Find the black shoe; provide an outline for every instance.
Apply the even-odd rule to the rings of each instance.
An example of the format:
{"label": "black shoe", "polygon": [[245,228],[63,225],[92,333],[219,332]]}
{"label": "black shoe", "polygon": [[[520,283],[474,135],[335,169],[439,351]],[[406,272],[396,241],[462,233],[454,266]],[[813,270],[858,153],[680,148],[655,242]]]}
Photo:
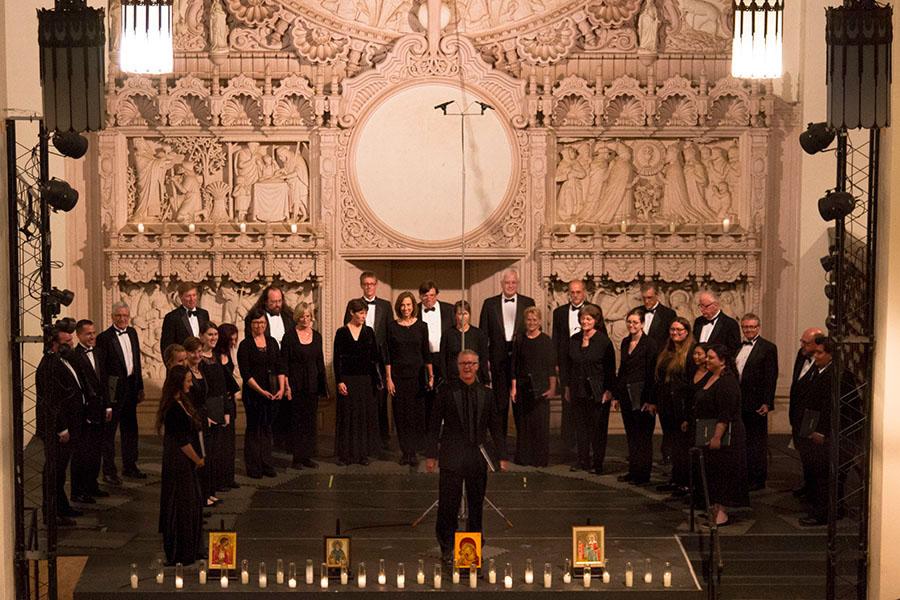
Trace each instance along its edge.
{"label": "black shoe", "polygon": [[799,525],[806,527],[817,526],[823,526],[827,524],[827,522],[825,519],[819,518],[812,516],[806,516],[799,519]]}
{"label": "black shoe", "polygon": [[88,495],[73,495],[71,498],[72,501],[81,504],[96,504],[96,500],[92,497]]}
{"label": "black shoe", "polygon": [[230,483],[226,484],[226,487],[232,489],[237,489],[241,487],[240,484],[235,481],[231,481]]}
{"label": "black shoe", "polygon": [[72,518],[80,517],[83,516],[83,511],[70,507],[66,509],[62,509],[58,510],[58,516]]}
{"label": "black shoe", "polygon": [[142,472],[138,468],[133,470],[123,471],[123,476],[130,478],[142,480],[147,479],[147,474]]}
{"label": "black shoe", "polygon": [[595,467],[591,469],[591,472],[596,475],[603,475],[603,468],[601,467]]}
{"label": "black shoe", "polygon": [[103,475],[103,481],[108,484],[116,486],[121,486],[123,482],[117,475],[113,474],[113,475]]}
{"label": "black shoe", "polygon": [[370,462],[368,458],[363,458],[363,459],[359,461],[359,464],[363,466],[367,466],[371,463]]}
{"label": "black shoe", "polygon": [[96,489],[91,492],[91,496],[95,498],[106,498],[110,496],[111,495],[107,492],[103,490],[99,489]]}
{"label": "black shoe", "polygon": [[74,519],[64,516],[57,516],[57,527],[73,527],[77,525],[76,521]]}
{"label": "black shoe", "polygon": [[620,482],[629,482],[633,481],[633,476],[629,473],[625,473],[627,474],[620,475],[617,477],[617,481]]}

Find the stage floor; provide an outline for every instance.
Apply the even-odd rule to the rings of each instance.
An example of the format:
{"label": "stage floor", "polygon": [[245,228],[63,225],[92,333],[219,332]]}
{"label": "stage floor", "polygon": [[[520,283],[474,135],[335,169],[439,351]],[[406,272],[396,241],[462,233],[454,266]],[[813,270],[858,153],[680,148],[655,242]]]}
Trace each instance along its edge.
{"label": "stage floor", "polygon": [[[612,435],[605,476],[569,472],[567,464],[541,469],[514,467],[512,472],[489,475],[488,496],[514,525],[510,529],[492,509],[485,507],[485,560],[495,558],[500,582],[507,561],[514,567],[514,589],[510,591],[481,579],[477,591],[445,581],[441,593],[484,592],[536,596],[566,592],[601,591],[609,595],[634,598],[636,593],[678,598],[705,598],[698,536],[689,532],[687,505],[655,491],[654,486],[635,487],[615,481],[624,466],[624,438]],[[431,585],[432,564],[439,559],[432,512],[416,529],[410,525],[437,497],[437,476],[397,465],[393,460],[374,461],[369,467],[338,467],[326,458],[315,471],[280,469],[278,478],[258,480],[238,477],[242,487],[222,495],[224,502],[213,510],[208,526],[235,529],[238,534],[238,557],[250,559],[251,584],[245,587],[233,579],[228,589],[220,589],[217,580],[200,587],[195,572],[186,568],[185,587],[178,595],[196,598],[225,593],[316,594],[342,592],[361,593],[354,585],[331,585],[327,591],[318,588],[318,565],[323,557],[323,535],[333,535],[338,518],[343,534],[352,536],[352,563],[367,562],[369,592],[413,594],[435,593]],[[796,522],[802,511],[788,490],[797,482],[795,461],[784,440],[773,438],[770,487],[752,495],[753,509],[734,513],[734,522],[721,530],[725,565],[723,598],[820,598],[824,590],[825,528],[803,529]],[[77,529],[60,530],[60,553],[90,556],[74,594],[76,600],[153,597],[174,592],[174,569],[167,569],[164,585],[155,584],[153,566],[161,553],[161,537],[156,533],[159,485],[159,442],[152,437],[142,441],[142,467],[152,476],[144,482],[128,481],[110,497],[87,507]],[[584,589],[580,578],[567,585],[562,583],[563,561],[571,552],[571,526],[588,522],[605,526],[607,555],[613,580],[607,585],[595,579],[589,591]],[[257,563],[264,559],[273,583],[276,558],[296,562],[300,580],[297,590],[271,584],[263,591],[256,586]],[[132,591],[128,586],[129,564],[135,562],[139,568],[140,588]],[[315,562],[315,587],[302,582],[307,557]],[[379,587],[376,582],[378,559],[385,558],[389,584]],[[553,565],[553,587],[547,591],[541,586],[544,562]],[[403,591],[395,586],[396,563],[405,563],[407,585]],[[526,585],[522,577],[527,558],[535,563],[535,584]],[[635,587],[624,587],[624,568],[627,560],[635,566]],[[664,590],[661,572],[666,561],[672,564],[673,586]],[[414,583],[418,559],[426,561],[426,586]],[[644,560],[652,560],[653,583],[643,584]],[[662,469],[654,477],[662,482]]]}

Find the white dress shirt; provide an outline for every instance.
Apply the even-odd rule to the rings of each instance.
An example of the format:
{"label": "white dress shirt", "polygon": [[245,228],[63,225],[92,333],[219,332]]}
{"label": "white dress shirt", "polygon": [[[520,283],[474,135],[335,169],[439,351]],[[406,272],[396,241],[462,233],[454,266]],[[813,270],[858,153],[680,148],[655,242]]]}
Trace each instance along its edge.
{"label": "white dress shirt", "polygon": [[369,327],[374,328],[375,319],[376,305],[368,303],[375,301],[375,297],[371,298],[367,298],[363,297],[364,301],[367,302],[367,309],[365,324]]}
{"label": "white dress shirt", "polygon": [[96,373],[96,369],[97,371],[94,355],[93,349],[83,345],[84,344],[78,344],[85,350],[85,355]]}
{"label": "white dress shirt", "polygon": [[740,379],[749,356],[756,342],[757,338],[753,338],[752,340],[745,340],[742,344],[741,348],[738,353],[735,360],[736,365]]}
{"label": "white dress shirt", "polygon": [[712,319],[710,319],[708,323],[704,325],[701,329],[699,342],[704,343],[708,341],[715,327],[716,322],[721,314],[720,310]]}
{"label": "white dress shirt", "polygon": [[270,315],[267,311],[266,313],[269,330],[269,335],[274,338],[280,347],[282,338],[285,334],[284,320],[280,314],[276,315]]}
{"label": "white dress shirt", "polygon": [[133,353],[130,341],[130,337],[127,333],[127,330],[120,330],[114,327],[114,330],[117,334],[117,340],[123,352],[127,376],[133,375],[134,367]]}
{"label": "white dress shirt", "polygon": [[192,333],[193,337],[199,337],[200,333],[199,321],[196,315],[196,309],[190,309],[183,307],[188,313],[188,320]]}
{"label": "white dress shirt", "polygon": [[649,334],[655,314],[655,310],[659,308],[659,302],[657,302],[652,309],[645,312],[643,326],[643,334]]}
{"label": "white dress shirt", "polygon": [[507,298],[501,294],[501,305],[504,326],[505,338],[506,342],[511,342],[513,338],[515,326],[517,310],[517,295],[514,295],[511,299]]}
{"label": "white dress shirt", "polygon": [[806,358],[802,368],[798,377],[798,381],[804,378],[807,374],[812,366],[813,366],[814,362],[812,358]]}
{"label": "white dress shirt", "polygon": [[435,303],[433,310],[426,311],[425,307],[422,308],[422,319],[428,327],[429,339],[429,346],[430,352],[435,353],[440,352],[440,347],[442,335],[441,325],[442,326],[440,303]]}
{"label": "white dress shirt", "polygon": [[584,307],[584,303],[576,306],[569,304],[568,324],[569,337],[581,331],[581,327],[579,317],[580,309]]}

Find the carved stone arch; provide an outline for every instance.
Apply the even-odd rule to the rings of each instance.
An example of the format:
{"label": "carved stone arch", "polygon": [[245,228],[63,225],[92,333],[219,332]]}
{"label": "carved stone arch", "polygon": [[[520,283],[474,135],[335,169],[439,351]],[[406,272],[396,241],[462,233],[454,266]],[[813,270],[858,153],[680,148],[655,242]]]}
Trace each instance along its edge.
{"label": "carved stone arch", "polygon": [[209,109],[208,100],[210,94],[209,89],[203,81],[193,75],[188,75],[177,80],[174,86],[169,91],[169,97],[167,115],[167,121],[170,126],[206,126],[212,124],[212,116]]}
{"label": "carved stone arch", "polygon": [[590,87],[587,81],[575,75],[570,75],[559,81],[552,90],[553,105],[550,115],[551,124],[556,127],[571,126],[593,126],[596,115],[594,108],[594,92]]}
{"label": "carved stone arch", "polygon": [[279,85],[273,92],[274,101],[273,122],[275,126],[309,126],[314,124],[316,118],[314,104],[315,90],[306,78],[296,75],[292,75],[280,81]]}
{"label": "carved stone arch", "polygon": [[740,80],[729,77],[718,81],[710,91],[709,97],[710,101],[709,119],[712,125],[735,126],[746,126],[751,124],[751,94]]}
{"label": "carved stone arch", "polygon": [[660,125],[677,126],[696,126],[700,116],[697,100],[697,91],[688,79],[681,76],[675,76],[666,80],[657,91],[659,105],[655,119]]}
{"label": "carved stone arch", "polygon": [[261,101],[262,91],[254,79],[242,74],[229,80],[228,84],[222,91],[222,101],[221,123],[225,126],[261,126],[264,122],[263,109]]}
{"label": "carved stone arch", "polygon": [[150,126],[157,125],[160,119],[159,115],[158,90],[149,78],[141,76],[134,76],[125,79],[121,88],[117,89],[115,98],[112,103],[110,114],[115,115],[115,124],[122,126]]}
{"label": "carved stone arch", "polygon": [[611,125],[622,126],[644,126],[648,117],[646,109],[647,93],[636,78],[626,75],[616,79],[603,91],[609,105],[603,119]]}

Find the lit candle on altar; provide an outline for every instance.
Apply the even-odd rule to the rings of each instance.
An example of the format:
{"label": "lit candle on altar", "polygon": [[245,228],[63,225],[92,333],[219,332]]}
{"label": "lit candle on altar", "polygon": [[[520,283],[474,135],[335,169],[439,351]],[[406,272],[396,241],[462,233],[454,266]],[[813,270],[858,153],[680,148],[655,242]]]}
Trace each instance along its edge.
{"label": "lit candle on altar", "polygon": [[280,585],[284,585],[284,570],[283,559],[279,558],[276,562],[276,584]]}
{"label": "lit candle on altar", "polygon": [[643,579],[644,583],[648,584],[652,583],[652,578],[653,578],[652,574],[651,559],[647,558],[645,562],[645,569]]}
{"label": "lit candle on altar", "polygon": [[677,226],[675,221],[671,221],[673,222],[670,222],[668,228],[670,233],[674,233],[676,232],[676,228]]}
{"label": "lit candle on altar", "polygon": [[396,583],[398,589],[405,589],[405,570],[404,563],[400,562],[397,566]]}
{"label": "lit candle on altar", "polygon": [[221,588],[228,588],[229,584],[229,579],[227,573],[227,568],[225,571],[224,569],[220,578],[220,584]]}
{"label": "lit candle on altar", "polygon": [[571,233],[575,233],[577,229],[577,227],[575,223],[571,223],[569,227],[570,234]]}
{"label": "lit candle on altar", "polygon": [[506,563],[505,569],[504,580],[504,589],[511,589],[513,584],[512,568],[510,563]]}
{"label": "lit candle on altar", "polygon": [[358,567],[357,582],[359,588],[364,589],[366,586],[366,582],[367,576],[365,562],[360,562]]}
{"label": "lit candle on altar", "polygon": [[196,229],[196,227],[194,223],[190,223],[188,226],[188,230],[190,233],[194,233]]}
{"label": "lit candle on altar", "polygon": [[669,588],[672,584],[672,573],[671,564],[668,562],[666,562],[663,575],[663,584],[664,588]]}
{"label": "lit candle on altar", "polygon": [[587,565],[583,570],[583,587],[588,588],[591,586],[591,578],[592,580],[591,568]]}
{"label": "lit candle on altar", "polygon": [[544,584],[544,588],[550,589],[552,585],[552,568],[551,563],[545,563],[544,568],[544,579],[543,577]]}
{"label": "lit candle on altar", "polygon": [[294,562],[290,562],[288,572],[288,584],[289,588],[297,588],[296,566]]}
{"label": "lit candle on altar", "polygon": [[425,561],[420,558],[418,562],[417,575],[417,584],[422,585],[425,583]]}
{"label": "lit candle on altar", "polygon": [[305,577],[305,581],[307,585],[312,585],[314,582],[314,571],[313,562],[311,559],[307,559],[306,564]]}
{"label": "lit candle on altar", "polygon": [[130,585],[132,589],[138,589],[138,580],[137,567],[136,563],[132,563],[130,570]]}
{"label": "lit candle on altar", "polygon": [[528,558],[530,559],[526,559],[525,574],[524,578],[526,584],[532,584],[534,579],[533,566],[532,559]]}
{"label": "lit candle on altar", "polygon": [[184,584],[183,577],[183,567],[182,563],[177,563],[175,569],[175,589],[182,589]]}
{"label": "lit candle on altar", "polygon": [[379,563],[378,582],[379,585],[386,585],[386,580],[385,563],[384,559],[379,559]]}
{"label": "lit candle on altar", "polygon": [[727,233],[730,231],[731,225],[731,220],[728,218],[724,218],[722,222],[722,227],[723,233]]}
{"label": "lit candle on altar", "polygon": [[620,224],[620,232],[623,233],[627,233],[628,227],[628,221],[624,219],[623,219]]}
{"label": "lit candle on altar", "polygon": [[265,562],[260,562],[259,567],[258,584],[260,589],[265,589],[267,586],[267,574]]}
{"label": "lit candle on altar", "polygon": [[460,574],[459,569],[458,567],[454,565],[452,575],[452,583],[455,584],[459,584],[460,580]]}
{"label": "lit candle on altar", "polygon": [[563,582],[567,584],[571,583],[572,579],[571,570],[571,564],[570,559],[566,558],[565,563],[563,577]]}
{"label": "lit candle on altar", "polygon": [[320,587],[323,589],[327,589],[329,585],[328,571],[326,563],[321,563],[320,570]]}
{"label": "lit candle on altar", "polygon": [[340,581],[341,585],[347,585],[349,581],[349,566],[342,566],[340,573]]}
{"label": "lit candle on altar", "polygon": [[145,231],[145,225],[142,223],[138,223],[137,226],[137,230],[138,232],[143,234]]}
{"label": "lit candle on altar", "polygon": [[631,562],[627,562],[625,572],[625,587],[633,587],[633,575],[634,577],[633,568]]}
{"label": "lit candle on altar", "polygon": [[292,234],[296,234],[298,230],[298,227],[296,223],[292,223],[290,226],[290,230]]}
{"label": "lit candle on altar", "polygon": [[247,227],[246,223],[241,222],[239,226],[239,229],[241,233],[245,233],[247,229]]}
{"label": "lit candle on altar", "polygon": [[442,585],[442,575],[441,566],[439,562],[434,565],[433,580],[433,585],[435,589],[440,589]]}
{"label": "lit candle on altar", "polygon": [[472,566],[469,570],[469,587],[473,589],[477,587],[477,569]]}
{"label": "lit candle on altar", "polygon": [[245,559],[241,561],[241,581],[242,585],[249,585],[249,560]]}
{"label": "lit candle on altar", "polygon": [[205,560],[201,560],[199,563],[198,573],[199,577],[199,583],[204,586],[207,582],[207,564]]}
{"label": "lit candle on altar", "polygon": [[490,559],[488,565],[488,580],[490,584],[496,584],[496,567],[494,559]]}
{"label": "lit candle on altar", "polygon": [[164,568],[162,559],[157,559],[157,565],[156,580],[157,584],[162,584],[164,581]]}
{"label": "lit candle on altar", "polygon": [[608,563],[605,563],[603,572],[602,577],[602,581],[605,585],[606,584],[610,583],[611,579],[611,574],[610,572]]}

